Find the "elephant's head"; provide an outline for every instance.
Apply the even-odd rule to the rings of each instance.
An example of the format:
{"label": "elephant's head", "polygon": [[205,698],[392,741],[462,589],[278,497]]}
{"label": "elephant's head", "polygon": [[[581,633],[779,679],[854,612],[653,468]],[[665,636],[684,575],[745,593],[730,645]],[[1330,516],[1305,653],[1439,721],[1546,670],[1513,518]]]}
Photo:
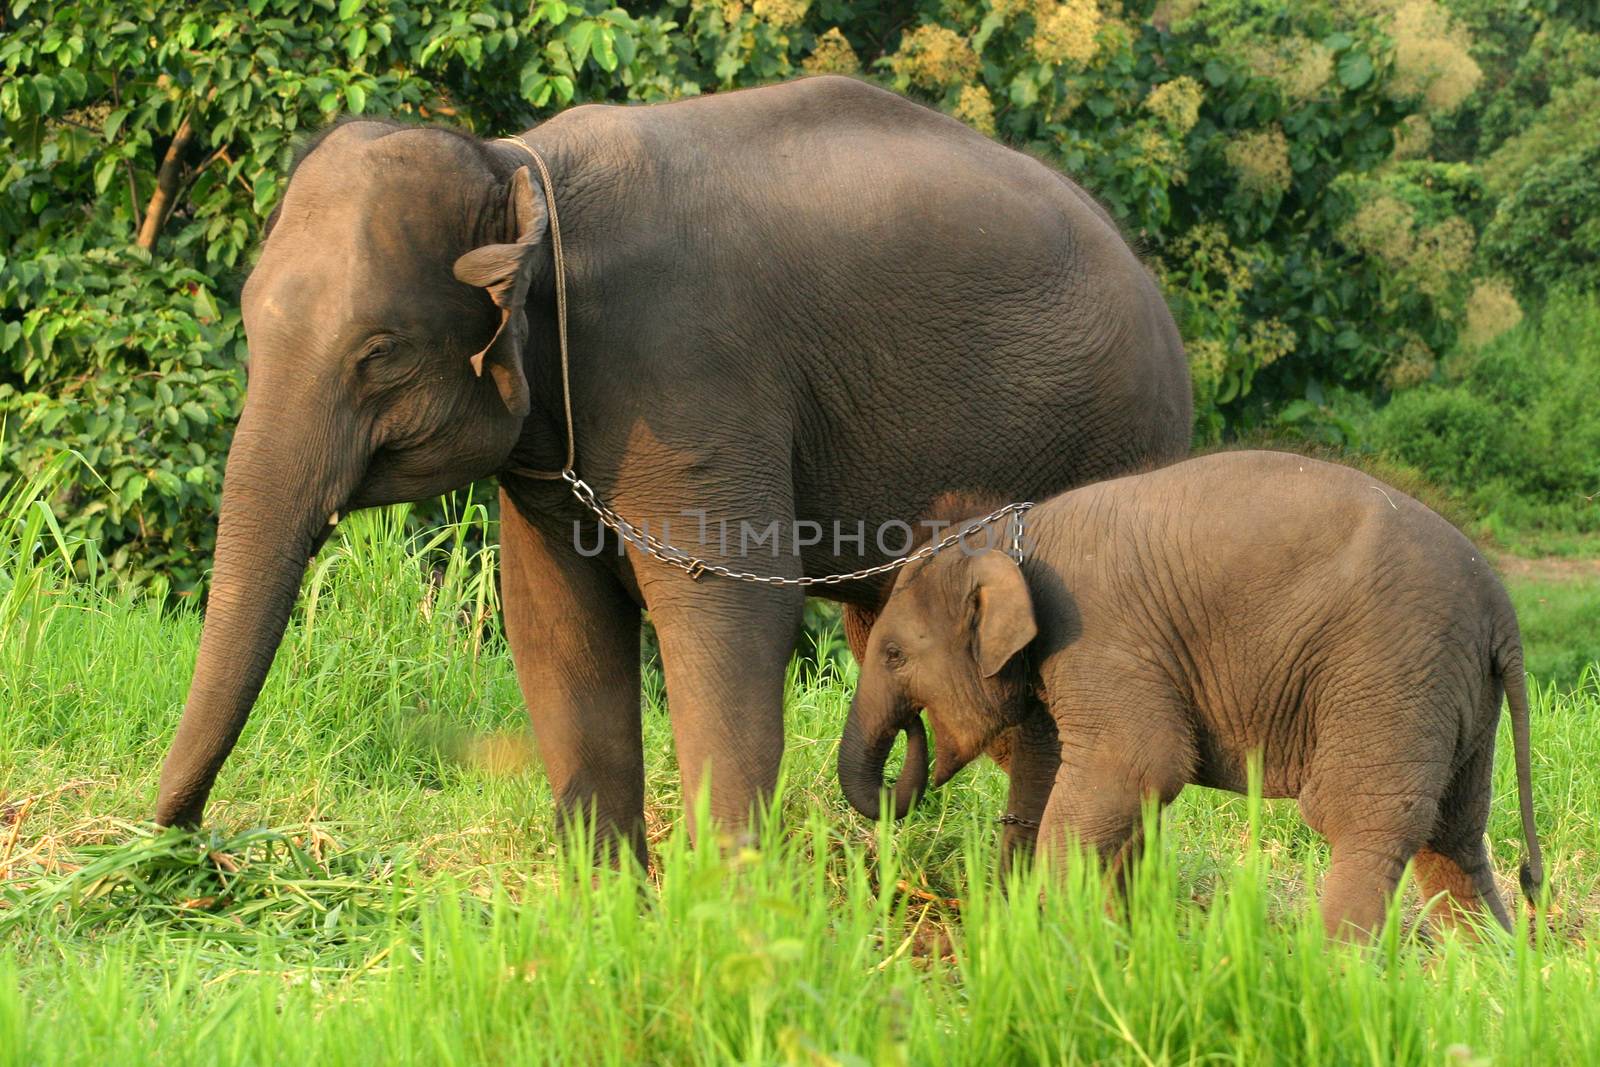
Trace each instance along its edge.
{"label": "elephant's head", "polygon": [[[1003,731],[1024,718],[1026,681],[1017,656],[1037,634],[1030,594],[1019,567],[1007,554],[989,548],[970,555],[956,546],[905,569],[873,627],[840,748],[839,774],[847,800],[864,816],[877,818],[886,759],[898,731],[905,730],[914,742],[922,737],[920,711],[927,710],[934,732],[936,786],[944,783],[979,754]],[[915,789],[896,787],[896,818],[909,811]],[[908,746],[906,777],[913,773],[912,748],[927,753],[923,745]],[[920,770],[920,781],[928,778],[925,763]]]}
{"label": "elephant's head", "polygon": [[208,614],[184,716],[162,771],[157,817],[164,824],[197,822],[217,772],[238,737],[275,654],[305,567],[342,511],[434,496],[500,470],[522,433],[531,397],[523,360],[530,330],[524,307],[531,288],[550,284],[546,210],[540,186],[512,155],[451,131],[360,121],[333,127],[297,164],[241,297],[250,354],[247,398],[227,461]]}

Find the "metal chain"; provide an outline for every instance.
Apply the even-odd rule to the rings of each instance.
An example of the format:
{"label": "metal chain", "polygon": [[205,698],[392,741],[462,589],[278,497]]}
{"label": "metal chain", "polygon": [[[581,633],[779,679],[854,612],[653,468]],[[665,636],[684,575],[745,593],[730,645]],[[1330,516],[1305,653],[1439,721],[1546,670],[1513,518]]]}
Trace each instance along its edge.
{"label": "metal chain", "polygon": [[1023,514],[1034,505],[1031,501],[1011,503],[908,555],[856,571],[817,576],[792,577],[737,571],[718,563],[690,555],[630,523],[598,498],[594,490],[569,468],[560,475],[571,487],[575,497],[598,518],[603,525],[618,534],[623,540],[664,564],[681,570],[696,580],[708,573],[732,580],[786,587],[828,586],[866,579],[894,571],[962,542],[966,537],[1003,518],[1012,517],[1010,555],[1019,565],[1022,561]]}
{"label": "metal chain", "polygon": [[663,563],[684,571],[695,581],[708,572],[732,580],[780,586],[810,587],[862,580],[893,571],[961,542],[965,537],[991,523],[1012,516],[1010,555],[1020,565],[1022,561],[1023,514],[1033,502],[1012,502],[956,532],[909,555],[857,571],[812,577],[765,576],[741,571],[688,554],[635,527],[598,498],[597,494],[574,471],[576,443],[571,399],[566,280],[564,253],[552,175],[542,155],[519,134],[497,139],[522,149],[539,169],[551,232],[563,406],[566,432],[566,465],[559,471],[544,471],[507,464],[505,472],[548,481],[558,477],[568,483],[577,499],[620,537]]}

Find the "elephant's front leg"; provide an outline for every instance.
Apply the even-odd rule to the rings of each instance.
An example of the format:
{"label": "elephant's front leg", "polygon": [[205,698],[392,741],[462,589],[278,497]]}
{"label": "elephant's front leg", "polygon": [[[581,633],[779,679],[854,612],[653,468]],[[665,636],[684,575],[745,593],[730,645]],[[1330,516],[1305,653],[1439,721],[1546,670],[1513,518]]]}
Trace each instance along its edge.
{"label": "elephant's front leg", "polygon": [[710,782],[709,813],[722,830],[740,834],[748,828],[754,810],[769,799],[775,787],[784,746],[783,700],[786,669],[798,635],[804,599],[799,589],[741,583],[711,576],[694,581],[676,572],[651,584],[644,592],[659,639],[668,700],[691,832],[699,841],[701,829],[694,824],[696,800],[703,785]]}
{"label": "elephant's front leg", "polygon": [[1006,730],[989,747],[987,752],[1008,774],[1009,782],[1006,812],[1002,819],[1001,859],[1003,871],[1008,871],[1016,860],[1032,854],[1060,763],[1060,743],[1056,724],[1043,703],[1030,696],[1028,700],[1028,713],[1021,723]]}
{"label": "elephant's front leg", "polygon": [[641,728],[639,658],[640,610],[602,560],[584,558],[554,522],[530,523],[501,492],[501,579],[506,631],[541,756],[563,821],[575,816],[594,819],[598,850],[609,857],[618,849],[632,853],[642,865],[648,860],[643,830],[644,768]]}
{"label": "elephant's front leg", "polygon": [[[1046,682],[1049,692],[1073,694],[1070,699],[1055,698],[1049,708],[1060,742],[1060,761],[1038,834],[1038,847],[1056,872],[1064,872],[1072,842],[1095,852],[1119,891],[1125,896],[1143,838],[1143,806],[1150,801],[1165,807],[1182,791],[1198,761],[1193,731],[1184,706],[1164,679],[1105,669],[1103,684],[1118,687],[1097,689],[1082,676],[1060,671]],[[1098,660],[1090,654],[1085,663],[1116,663],[1116,659]]]}

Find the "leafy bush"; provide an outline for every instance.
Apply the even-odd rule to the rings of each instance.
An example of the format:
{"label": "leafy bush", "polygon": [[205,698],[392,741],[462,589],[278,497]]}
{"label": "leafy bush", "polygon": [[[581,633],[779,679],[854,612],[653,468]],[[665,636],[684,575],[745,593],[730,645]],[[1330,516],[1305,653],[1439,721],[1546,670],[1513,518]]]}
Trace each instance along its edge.
{"label": "leafy bush", "polygon": [[64,448],[76,451],[89,465],[73,469],[55,503],[72,518],[71,529],[98,542],[119,574],[140,585],[159,578],[180,594],[195,589],[213,549],[215,509],[231,427],[241,407],[244,346],[236,309],[219,310],[209,277],[180,263],[156,261],[136,247],[44,253],[10,262],[0,255],[0,302],[20,315],[0,325],[0,345],[11,349],[14,372],[0,376],[0,401],[12,422],[4,441],[7,463],[35,474]]}
{"label": "leafy bush", "polygon": [[1436,159],[1474,163],[1488,192],[1482,203],[1487,212],[1473,220],[1484,231],[1480,256],[1487,271],[1508,277],[1525,300],[1536,304],[1550,285],[1591,289],[1600,288],[1600,233],[1594,230],[1600,190],[1593,173],[1596,155],[1600,153],[1600,125],[1593,120],[1600,103],[1600,17],[1586,0],[1547,0],[1509,5],[1496,0],[1450,0],[1451,9],[1473,37],[1472,53],[1484,71],[1484,86],[1451,115],[1434,117],[1423,133]]}
{"label": "leafy bush", "polygon": [[1533,139],[1551,136],[1559,148],[1570,147],[1570,138],[1585,133],[1578,126],[1544,122],[1555,114],[1549,109],[1567,87],[1600,74],[1600,10],[1589,0],[1447,0],[1447,6],[1471,37],[1471,54],[1485,76],[1479,90],[1450,114],[1429,116],[1429,136],[1437,158],[1453,161],[1482,160],[1491,171],[1499,166],[1490,157],[1540,126]]}
{"label": "leafy bush", "polygon": [[[1566,153],[1546,163],[1529,166],[1516,190],[1502,201],[1483,236],[1482,250],[1487,260],[1496,269],[1515,279],[1524,291],[1537,293],[1553,287],[1570,287],[1600,292],[1600,136],[1593,145],[1585,150]],[[1600,92],[1596,93],[1595,106],[1600,109]]]}
{"label": "leafy bush", "polygon": [[[202,580],[229,427],[240,405],[242,345],[234,301],[262,221],[276,202],[294,138],[344,112],[401,115],[491,134],[526,127],[567,104],[589,101],[658,101],[826,70],[875,77],[1069,171],[1108,204],[1166,285],[1190,348],[1203,439],[1278,421],[1315,423],[1333,393],[1378,393],[1430,378],[1479,303],[1478,323],[1512,322],[1501,283],[1475,278],[1477,229],[1491,213],[1470,166],[1422,160],[1437,126],[1446,146],[1490,141],[1477,87],[1512,60],[1483,54],[1485,38],[1547,41],[1563,72],[1587,71],[1584,32],[1570,19],[1556,42],[1545,3],[1506,17],[1478,0],[1375,0],[1358,5],[1332,0],[1056,0],[748,0],[648,0],[625,8],[604,0],[203,0],[177,5],[144,0],[7,1],[0,16],[0,399],[8,425],[0,466],[26,474],[63,447],[79,448],[95,463],[56,503],[70,527],[94,534],[136,580],[167,572],[181,590]],[[1409,248],[1382,246],[1374,237],[1399,204]],[[1516,100],[1546,104],[1519,67]]]}
{"label": "leafy bush", "polygon": [[1370,443],[1454,492],[1501,538],[1552,533],[1600,534],[1600,338],[1600,299],[1564,295],[1554,298],[1538,317],[1511,331],[1477,355],[1465,358],[1458,382],[1431,385],[1401,393],[1373,417],[1367,429]]}

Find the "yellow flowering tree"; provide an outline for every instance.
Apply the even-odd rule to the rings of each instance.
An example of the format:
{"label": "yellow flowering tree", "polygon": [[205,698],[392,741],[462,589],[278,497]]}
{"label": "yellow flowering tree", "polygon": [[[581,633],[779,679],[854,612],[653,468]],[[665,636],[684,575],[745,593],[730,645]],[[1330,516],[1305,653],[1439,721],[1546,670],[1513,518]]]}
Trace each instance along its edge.
{"label": "yellow flowering tree", "polygon": [[1448,129],[1483,79],[1470,26],[1437,0],[945,0],[925,4],[872,65],[894,84],[970,124],[1055,162],[1104,201],[1164,280],[1189,345],[1202,438],[1266,421],[1316,418],[1322,399],[1337,388],[1381,392],[1411,386],[1437,375],[1438,358],[1468,334],[1481,334],[1490,269],[1482,265],[1478,237],[1487,221],[1481,180],[1432,159],[1436,123]]}

